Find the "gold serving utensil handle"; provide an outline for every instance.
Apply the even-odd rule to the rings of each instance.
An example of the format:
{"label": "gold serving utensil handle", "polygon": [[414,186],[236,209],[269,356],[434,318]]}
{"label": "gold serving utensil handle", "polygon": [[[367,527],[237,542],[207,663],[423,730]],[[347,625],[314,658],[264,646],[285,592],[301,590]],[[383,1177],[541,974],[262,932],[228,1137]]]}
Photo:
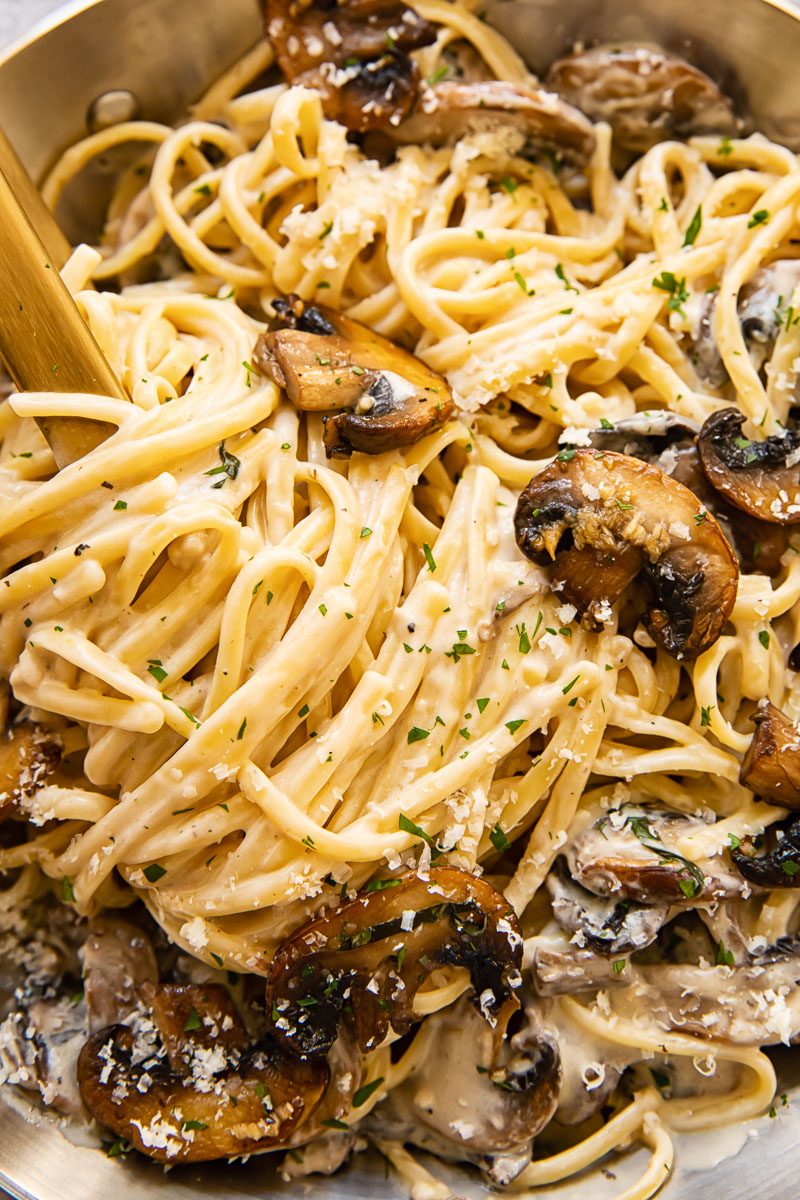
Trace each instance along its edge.
{"label": "gold serving utensil handle", "polygon": [[[68,243],[4,135],[0,137],[0,354],[14,383],[20,390],[87,393],[130,400],[103,354],[58,272],[71,251]],[[37,420],[60,468],[79,459],[111,435],[116,426],[82,417],[56,416]]]}

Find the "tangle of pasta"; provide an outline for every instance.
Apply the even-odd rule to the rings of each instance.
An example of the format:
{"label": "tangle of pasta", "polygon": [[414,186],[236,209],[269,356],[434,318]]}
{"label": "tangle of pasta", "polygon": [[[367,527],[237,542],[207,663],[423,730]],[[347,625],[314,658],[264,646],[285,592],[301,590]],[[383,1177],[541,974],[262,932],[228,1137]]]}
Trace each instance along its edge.
{"label": "tangle of pasta", "polygon": [[[43,187],[52,208],[89,161],[123,144],[136,150],[117,182],[97,249],[77,248],[63,276],[133,403],[88,395],[12,394],[2,403],[0,665],[16,703],[83,763],[80,780],[49,782],[20,801],[25,833],[0,848],[15,900],[39,894],[49,879],[84,916],[142,901],[171,942],[208,968],[263,976],[283,939],[377,873],[429,864],[444,849],[449,865],[489,875],[522,924],[526,986],[543,947],[568,955],[586,944],[557,926],[545,882],[558,860],[603,819],[666,808],[690,819],[662,857],[713,864],[787,815],[738,781],[756,704],[764,699],[800,719],[800,692],[786,660],[800,637],[800,561],[788,537],[772,574],[744,565],[724,633],[693,662],[670,657],[643,629],[625,596],[592,631],[517,547],[512,519],[521,490],[565,448],[589,446],[588,433],[656,409],[698,424],[735,402],[756,441],[788,426],[800,360],[800,297],[782,293],[768,366],[755,361],[737,310],[743,289],[769,263],[796,257],[800,171],[795,154],[758,136],[661,141],[619,169],[608,124],[596,124],[593,157],[580,168],[527,149],[512,122],[435,145],[409,143],[381,161],[326,117],[316,90],[268,81],[274,52],[266,39],[206,94],[177,128],[140,120],[94,133],[62,155]],[[650,1162],[623,1200],[652,1197],[672,1168],[671,1133],[753,1118],[771,1104],[776,1076],[758,1045],[671,1026],[653,1008],[658,962],[620,955],[631,984],[533,997],[531,1004],[589,1094],[600,1076],[634,1082],[604,1093],[613,1110],[547,1126],[511,1188],[534,1189],[568,1177],[637,1140],[651,1148]],[[458,416],[410,448],[327,459],[320,415],[298,411],[252,360],[275,298],[291,292],[354,318],[413,352],[451,384]],[[447,1014],[469,984],[463,971],[438,970],[415,997],[420,1029],[401,1052],[391,1039],[362,1058],[362,1084],[377,1084],[346,1126],[419,1081]],[[438,29],[434,42],[414,52],[422,78],[437,79],[470,55],[484,78],[534,84],[515,50],[462,4],[420,0],[415,10]],[[734,906],[741,952],[720,932],[717,962],[699,959],[711,995],[753,954],[795,931],[794,891],[745,888]],[[66,415],[110,421],[118,431],[86,457],[58,471],[34,418]],[[372,1137],[421,1197],[451,1194],[376,1124]],[[698,360],[698,325],[710,295],[722,378],[712,387]],[[757,1003],[779,1038],[795,1035],[781,991]],[[734,904],[700,900],[669,915],[703,909],[711,922]]]}

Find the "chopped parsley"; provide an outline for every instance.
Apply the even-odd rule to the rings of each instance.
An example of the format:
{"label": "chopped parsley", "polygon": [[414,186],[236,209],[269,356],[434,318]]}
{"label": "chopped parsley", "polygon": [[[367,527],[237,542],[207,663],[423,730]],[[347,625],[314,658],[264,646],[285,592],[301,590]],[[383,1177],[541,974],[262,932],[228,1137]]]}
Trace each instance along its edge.
{"label": "chopped parsley", "polygon": [[224,477],[211,486],[216,489],[222,487],[228,479],[236,480],[241,466],[241,460],[225,449],[225,441],[223,440],[217,449],[222,464],[203,473],[207,476],[223,475]]}
{"label": "chopped parsley", "polygon": [[508,849],[511,845],[510,841],[499,823],[496,823],[490,832],[489,836],[491,843],[495,849],[502,852]]}
{"label": "chopped parsley", "polygon": [[702,206],[699,205],[686,232],[683,243],[683,247],[688,247],[693,246],[702,226]]}
{"label": "chopped parsley", "polygon": [[407,744],[412,744],[427,739],[430,735],[430,731],[415,726],[410,729],[407,736]]}
{"label": "chopped parsley", "polygon": [[681,317],[687,317],[681,306],[689,299],[689,294],[686,288],[686,278],[677,279],[673,272],[663,271],[660,277],[652,281],[652,286],[669,294],[668,311],[677,311]]}
{"label": "chopped parsley", "polygon": [[157,659],[149,659],[147,670],[156,681],[160,684],[167,678],[168,672],[163,668],[161,660]]}
{"label": "chopped parsley", "polygon": [[748,229],[767,223],[769,219],[770,215],[769,211],[763,209],[755,212],[750,219],[748,223]]}
{"label": "chopped parsley", "polygon": [[168,873],[166,869],[158,863],[154,863],[144,868],[143,873],[148,882],[155,883]]}
{"label": "chopped parsley", "polygon": [[352,1100],[352,1108],[362,1107],[384,1082],[384,1077],[380,1077],[360,1087],[354,1094]]}

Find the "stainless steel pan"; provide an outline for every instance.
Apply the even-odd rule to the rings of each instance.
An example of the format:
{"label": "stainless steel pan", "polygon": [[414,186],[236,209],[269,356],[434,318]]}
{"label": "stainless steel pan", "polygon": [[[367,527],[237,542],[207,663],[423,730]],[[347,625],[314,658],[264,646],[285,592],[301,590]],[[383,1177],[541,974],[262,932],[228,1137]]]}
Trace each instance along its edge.
{"label": "stainless steel pan", "polygon": [[[125,88],[137,94],[143,117],[171,120],[260,36],[257,0],[78,0],[0,56],[0,120],[32,173],[39,176],[61,149],[85,132],[86,114],[93,100],[108,89]],[[488,17],[540,72],[575,40],[647,40],[683,52],[721,81],[753,119],[754,127],[800,151],[800,86],[796,80],[800,54],[800,17],[793,5],[776,0],[489,0]],[[406,1195],[404,1189],[368,1156],[336,1177],[286,1185],[280,1182],[268,1155],[245,1165],[174,1169],[166,1176],[160,1167],[133,1156],[125,1163],[67,1141],[51,1121],[36,1121],[0,1101],[0,1185],[24,1200],[108,1200],[116,1194],[128,1200],[242,1200],[246,1197],[311,1196],[316,1200],[388,1200]],[[683,1164],[663,1193],[667,1200],[795,1200],[800,1191],[800,1052],[782,1052],[776,1057],[790,1103],[740,1132],[745,1144],[740,1153],[701,1175],[686,1169],[688,1160],[722,1156],[731,1143],[729,1135],[712,1136],[700,1156],[692,1144],[678,1148]],[[625,1168],[612,1159],[607,1165],[617,1181],[595,1175],[576,1187],[549,1189],[546,1194],[602,1200],[618,1191]],[[93,223],[97,198],[85,193],[61,215],[73,236]],[[450,1174],[455,1191],[464,1196],[486,1195],[485,1189],[467,1174]]]}

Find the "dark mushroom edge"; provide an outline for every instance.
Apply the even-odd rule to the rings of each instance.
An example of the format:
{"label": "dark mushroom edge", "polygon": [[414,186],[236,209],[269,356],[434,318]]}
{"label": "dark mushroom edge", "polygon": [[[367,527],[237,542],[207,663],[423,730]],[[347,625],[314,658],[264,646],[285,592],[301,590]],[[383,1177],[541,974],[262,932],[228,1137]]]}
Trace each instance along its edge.
{"label": "dark mushroom edge", "polygon": [[739,781],[767,802],[791,809],[800,809],[800,730],[784,713],[770,702],[765,702],[753,716],[756,727],[753,738],[743,761]]}
{"label": "dark mushroom edge", "polygon": [[400,121],[414,107],[420,88],[419,69],[408,53],[435,40],[437,29],[401,0],[348,0],[332,5],[305,0],[264,0],[265,31],[275,50],[279,66],[288,83],[306,86],[320,92],[325,116],[358,133],[383,128]]}
{"label": "dark mushroom edge", "polygon": [[496,1031],[498,1047],[510,1015],[517,1007],[514,991],[521,983],[522,940],[512,908],[488,882],[453,867],[431,867],[429,881],[412,872],[373,882],[373,887],[308,924],[287,940],[275,956],[267,980],[267,1011],[274,1036],[289,1050],[304,1057],[325,1054],[335,1040],[341,1023],[346,1023],[363,1052],[380,1045],[390,1028],[404,1035],[414,1022],[413,1000],[421,984],[437,966],[456,965],[468,968],[474,991],[473,1003]]}
{"label": "dark mushroom edge", "polygon": [[83,1101],[97,1120],[150,1158],[163,1162],[198,1162],[268,1150],[283,1144],[318,1107],[329,1083],[329,1069],[324,1059],[303,1061],[268,1039],[252,1044],[225,988],[220,985],[142,985],[167,1054],[157,1052],[147,1043],[143,1053],[130,1026],[116,1023],[90,1036],[78,1058],[78,1082]]}
{"label": "dark mushroom edge", "polygon": [[412,445],[443,425],[455,408],[452,393],[444,378],[426,366],[420,359],[363,325],[324,306],[307,304],[294,295],[274,301],[275,317],[268,332],[260,335],[253,352],[254,366],[285,390],[289,399],[299,410],[324,412],[324,440],[327,456],[348,456],[354,451],[375,454]]}
{"label": "dark mushroom edge", "polygon": [[767,523],[784,524],[800,524],[800,431],[788,430],[783,436],[771,436],[761,441],[753,441],[741,435],[745,417],[737,408],[726,408],[711,415],[703,425],[697,443],[704,470],[711,483],[736,508]]}
{"label": "dark mushroom edge", "polygon": [[644,619],[657,645],[678,659],[693,659],[715,644],[734,606],[739,572],[737,560],[716,520],[688,489],[653,466],[624,454],[595,450],[565,450],[522,490],[515,513],[516,542],[524,555],[537,564],[555,563],[551,588],[573,605],[591,628],[639,575],[655,594]]}

